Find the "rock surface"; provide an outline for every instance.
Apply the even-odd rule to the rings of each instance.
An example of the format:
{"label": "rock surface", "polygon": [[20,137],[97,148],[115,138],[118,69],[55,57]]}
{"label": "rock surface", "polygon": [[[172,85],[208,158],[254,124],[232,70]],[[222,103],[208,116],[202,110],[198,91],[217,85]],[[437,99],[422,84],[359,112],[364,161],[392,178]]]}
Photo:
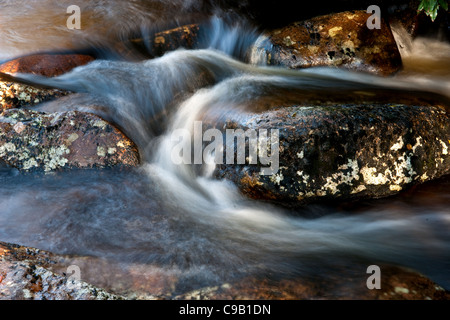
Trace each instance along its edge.
{"label": "rock surface", "polygon": [[310,300],[315,299],[360,300],[450,300],[450,293],[424,276],[412,270],[394,266],[380,266],[381,272],[381,289],[369,290],[366,286],[367,275],[360,271],[361,276],[356,278],[347,278],[348,274],[343,270],[342,276],[334,280],[332,284],[318,280],[312,281],[299,278],[276,281],[251,277],[243,279],[238,282],[224,284],[219,286],[204,288],[175,297],[175,299],[186,300]]}
{"label": "rock surface", "polygon": [[53,259],[53,255],[38,249],[24,247],[0,242],[0,300],[117,300],[121,297],[109,293],[104,290],[77,279],[71,275],[63,275],[55,273],[49,270],[50,265],[57,263]]}
{"label": "rock surface", "polygon": [[[87,55],[77,55],[73,54],[59,55],[43,54],[41,55],[31,55],[12,60],[0,65],[0,72],[5,73],[27,73],[51,77],[58,76],[67,72],[78,66],[84,65],[95,59]],[[63,90],[40,88],[9,81],[3,81],[0,74],[0,110],[24,107],[30,107],[45,101],[48,101],[69,94],[69,92]]]}
{"label": "rock surface", "polygon": [[[63,256],[33,248],[0,242],[0,300],[24,299],[49,300],[110,300],[133,299],[216,300],[296,300],[304,299],[379,300],[450,300],[450,293],[423,275],[413,270],[391,265],[380,265],[381,275],[381,289],[369,290],[366,285],[368,276],[365,265],[353,265],[349,267],[339,267],[334,277],[301,278],[271,279],[251,276],[212,287],[204,287],[174,296],[161,294],[161,292],[172,292],[176,284],[176,279],[164,272],[159,273],[154,271],[151,266],[130,266],[128,271],[124,271],[122,266],[118,265],[114,269],[114,262],[109,262],[90,257]],[[126,295],[116,294],[111,289],[107,291],[97,286],[85,282],[85,272],[89,273],[92,268],[92,274],[88,276],[92,280],[111,286],[111,276],[114,280],[113,287],[120,291],[126,291]],[[121,277],[125,277],[134,284],[126,290],[120,286]],[[80,266],[79,279],[68,267]]]}
{"label": "rock surface", "polygon": [[9,73],[28,73],[46,76],[47,77],[52,77],[61,75],[71,70],[76,67],[84,65],[94,60],[94,58],[88,55],[72,54],[40,54],[34,55],[26,56],[12,60],[0,65],[0,72]]}
{"label": "rock surface", "polygon": [[49,89],[37,88],[32,86],[11,82],[0,81],[0,111],[7,109],[19,108],[23,107],[25,108],[33,106],[42,102],[51,100],[60,97],[64,96],[69,93],[66,91],[55,89]]}
{"label": "rock surface", "polygon": [[268,32],[263,40],[258,41],[256,50],[264,52],[267,64],[272,65],[278,65],[293,69],[322,66],[342,67],[347,69],[372,73],[380,75],[390,75],[400,70],[402,64],[400,54],[391,31],[387,24],[382,20],[380,29],[369,29],[366,24],[371,15],[363,11],[350,11],[316,17],[309,20],[294,23],[283,28]]}
{"label": "rock surface", "polygon": [[342,200],[371,197],[376,198],[392,195],[411,185],[431,180],[450,173],[450,116],[443,107],[394,105],[351,105],[287,107],[242,116],[222,124],[217,124],[217,128],[229,128],[256,129],[279,129],[279,171],[272,175],[260,175],[261,164],[249,164],[248,158],[245,165],[217,165],[215,173],[215,177],[228,179],[236,183],[241,191],[252,198],[270,200],[284,205],[293,206],[315,201],[338,199]]}
{"label": "rock surface", "polygon": [[20,109],[12,109],[2,112],[0,119],[0,159],[9,165],[24,171],[49,171],[70,168],[98,168],[118,166],[136,166],[139,162],[139,154],[136,146],[120,131],[96,115],[74,111],[61,113],[47,114],[35,111]]}
{"label": "rock surface", "polygon": [[115,49],[123,56],[131,60],[135,60],[136,53],[140,53],[147,58],[154,58],[159,57],[170,51],[172,51],[180,48],[191,49],[197,48],[199,44],[200,30],[201,28],[199,24],[189,24],[156,33],[148,38],[133,38],[127,43],[121,42],[117,44]]}

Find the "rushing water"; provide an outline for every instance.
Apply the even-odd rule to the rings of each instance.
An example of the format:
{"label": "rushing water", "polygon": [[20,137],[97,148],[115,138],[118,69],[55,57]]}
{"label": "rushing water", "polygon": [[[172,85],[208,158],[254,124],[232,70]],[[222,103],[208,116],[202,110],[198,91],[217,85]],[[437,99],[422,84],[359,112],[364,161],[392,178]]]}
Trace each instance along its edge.
{"label": "rushing water", "polygon": [[[297,276],[311,278],[338,273],[350,265],[361,265],[362,275],[368,265],[380,263],[396,264],[418,270],[450,290],[450,247],[450,180],[446,178],[393,198],[361,202],[350,206],[317,205],[291,210],[247,199],[229,182],[213,180],[210,176],[213,168],[205,165],[199,172],[190,166],[178,166],[169,160],[172,148],[171,131],[180,128],[192,129],[194,120],[214,117],[221,118],[232,112],[244,112],[258,106],[294,102],[299,99],[312,99],[326,92],[330,99],[346,99],[362,89],[383,92],[406,89],[447,95],[450,91],[449,45],[436,40],[419,39],[404,46],[405,70],[394,78],[382,78],[327,69],[292,71],[258,65],[258,55],[247,55],[260,34],[246,24],[229,24],[214,16],[210,21],[211,30],[201,50],[179,50],[151,60],[135,61],[108,59],[98,60],[57,78],[49,79],[34,76],[18,75],[21,79],[78,92],[60,100],[39,105],[37,109],[47,111],[79,110],[93,112],[116,124],[137,143],[143,158],[142,166],[132,171],[92,170],[49,174],[23,174],[5,167],[0,173],[0,240],[49,250],[56,253],[94,256],[122,265],[140,264],[159,268],[164,275],[176,275],[182,284],[178,291],[219,284],[248,275],[265,275],[277,278]],[[65,28],[65,9],[71,1],[59,1],[57,5],[44,5],[44,1],[2,1],[0,5],[0,59],[36,51],[101,46],[113,52],[113,43],[135,30],[147,35],[149,21],[162,25],[174,18],[170,13],[185,10],[197,18],[203,7],[199,1],[134,1],[97,1],[96,6],[84,1],[83,30],[72,33]],[[407,40],[400,30],[395,35],[404,42]],[[422,52],[431,45],[442,50]],[[36,24],[39,37],[29,31]],[[114,269],[110,265],[100,271],[106,273]],[[95,274],[89,280],[95,282]]]}

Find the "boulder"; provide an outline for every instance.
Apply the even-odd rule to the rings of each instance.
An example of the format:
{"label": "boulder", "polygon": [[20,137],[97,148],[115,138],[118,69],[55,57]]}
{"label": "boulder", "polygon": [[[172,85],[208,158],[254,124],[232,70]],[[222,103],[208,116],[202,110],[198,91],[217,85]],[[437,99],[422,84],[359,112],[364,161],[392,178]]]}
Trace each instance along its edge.
{"label": "boulder", "polygon": [[341,67],[346,69],[371,73],[379,75],[389,75],[399,71],[402,65],[400,53],[392,33],[388,25],[382,20],[380,29],[370,29],[366,26],[371,14],[364,11],[348,11],[339,13],[316,17],[311,19],[291,24],[285,27],[267,32],[257,43],[255,50],[264,53],[267,64],[282,66],[293,69],[323,66]]}
{"label": "boulder", "polygon": [[279,130],[279,170],[271,175],[261,174],[262,164],[250,164],[247,158],[245,164],[225,164],[217,165],[214,175],[218,178],[224,178],[233,181],[243,193],[253,198],[273,201],[282,205],[295,206],[311,202],[337,199],[341,200],[384,197],[395,194],[412,185],[440,177],[450,173],[450,114],[442,106],[412,106],[392,104],[368,105],[339,105],[330,106],[295,106],[278,108],[258,113],[251,113],[230,118],[225,122],[216,124],[216,128],[232,129]]}
{"label": "boulder", "polygon": [[178,300],[301,300],[322,299],[345,300],[450,300],[450,293],[423,275],[413,270],[401,267],[389,265],[381,265],[381,289],[369,290],[366,285],[368,275],[364,272],[364,268],[357,270],[353,267],[342,271],[338,277],[334,277],[331,282],[319,277],[313,280],[297,278],[277,280],[265,278],[248,277],[235,282],[227,283],[218,286],[203,288],[174,297]]}
{"label": "boulder", "polygon": [[52,77],[61,75],[68,72],[76,67],[84,65],[94,60],[93,56],[77,54],[36,54],[22,57],[12,60],[0,65],[0,72],[9,73],[28,73],[46,76],[47,77]]}
{"label": "boulder", "polygon": [[[332,267],[334,275],[323,275],[295,277],[276,277],[247,276],[210,287],[200,287],[195,290],[175,295],[169,294],[175,290],[176,280],[166,272],[155,273],[151,265],[130,265],[131,271],[113,262],[93,257],[59,255],[35,248],[0,242],[0,300],[26,300],[118,300],[127,299],[200,300],[297,300],[301,299],[380,300],[450,300],[450,293],[427,277],[414,270],[394,265],[380,264],[381,278],[381,289],[369,290],[366,285],[369,276],[366,272],[367,267],[363,262],[344,266],[339,264]],[[124,290],[120,283],[122,276],[134,284]],[[116,289],[106,289],[91,282],[95,281]],[[154,295],[155,290],[170,293],[166,295]],[[80,267],[78,278],[74,275],[74,267]],[[117,294],[115,290],[121,291],[125,294]]]}
{"label": "boulder", "polygon": [[121,299],[119,296],[109,293],[102,289],[75,278],[70,274],[60,274],[50,271],[52,264],[57,263],[53,259],[53,254],[36,249],[0,242],[0,300],[117,300]]}
{"label": "boulder", "polygon": [[[137,54],[140,54],[147,58],[152,58],[159,57],[170,51],[172,51],[180,48],[191,49],[197,48],[199,44],[200,32],[200,24],[188,24],[175,28],[159,32],[147,38],[138,37],[130,39],[128,42],[120,42],[115,45],[115,50],[122,56],[130,60],[135,60]],[[142,58],[138,56],[138,60]]]}
{"label": "boulder", "polygon": [[100,168],[118,166],[135,166],[139,164],[139,154],[136,146],[119,130],[96,115],[74,111],[68,112],[48,114],[24,109],[11,109],[3,112],[0,118],[0,159],[9,165],[24,171],[49,171],[70,168]]}
{"label": "boulder", "polygon": [[[92,56],[75,54],[41,54],[39,55],[32,55],[19,58],[9,61],[0,65],[0,72],[5,74],[18,73],[27,73],[51,77],[58,76],[67,72],[78,66],[84,65],[95,59]],[[67,91],[55,89],[38,87],[28,85],[14,82],[4,79],[4,75],[0,74],[0,110],[23,107],[30,107],[45,101],[48,101],[69,94]]]}
{"label": "boulder", "polygon": [[0,111],[8,109],[11,109],[23,107],[25,108],[30,107],[45,101],[48,101],[67,95],[69,92],[63,90],[55,89],[51,89],[39,88],[32,86],[27,85],[14,82],[0,81]]}

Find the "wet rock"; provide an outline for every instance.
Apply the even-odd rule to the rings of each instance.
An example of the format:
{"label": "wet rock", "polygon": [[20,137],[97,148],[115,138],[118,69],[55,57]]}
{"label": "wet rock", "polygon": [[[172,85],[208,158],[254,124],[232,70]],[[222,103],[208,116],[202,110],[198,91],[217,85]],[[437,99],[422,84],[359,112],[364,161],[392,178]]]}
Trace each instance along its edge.
{"label": "wet rock", "polygon": [[368,275],[360,270],[352,270],[356,275],[344,270],[340,275],[332,279],[318,278],[311,280],[299,278],[276,280],[272,280],[265,278],[250,277],[242,279],[238,282],[228,283],[218,286],[203,288],[175,297],[175,299],[188,300],[309,300],[314,299],[355,300],[450,300],[450,293],[423,275],[413,270],[395,266],[380,266],[381,272],[381,289],[369,290],[366,285]]}
{"label": "wet rock", "polygon": [[152,58],[159,57],[170,51],[172,51],[180,48],[191,49],[198,47],[200,35],[200,24],[190,24],[159,32],[147,38],[133,38],[127,43],[121,42],[116,45],[116,49],[121,55],[133,60],[138,52],[139,53],[148,58]]}
{"label": "wet rock", "polygon": [[323,66],[341,67],[346,69],[367,72],[382,75],[389,75],[398,71],[402,67],[401,58],[395,40],[389,27],[382,19],[381,24],[381,29],[369,29],[366,23],[371,15],[365,11],[349,11],[317,17],[307,20],[294,23],[283,28],[270,31],[259,41],[255,50],[264,52],[267,65],[278,65],[293,69]]}
{"label": "wet rock", "polygon": [[192,49],[198,44],[199,26],[198,24],[192,24],[183,26],[173,29],[155,34],[154,40],[153,51],[154,56],[160,56],[169,51],[175,50],[181,47],[188,49]]}
{"label": "wet rock", "polygon": [[18,108],[23,107],[25,108],[30,107],[45,101],[49,101],[69,94],[69,92],[63,90],[53,89],[48,89],[38,88],[31,86],[14,82],[0,81],[0,111],[2,110]]}
{"label": "wet rock", "polygon": [[38,249],[19,246],[0,242],[0,300],[116,300],[121,299],[119,296],[109,293],[102,289],[91,285],[74,277],[70,274],[65,275],[52,272],[49,268],[54,263],[52,254]]}
{"label": "wet rock", "polygon": [[[40,55],[31,55],[12,60],[0,65],[0,72],[8,74],[15,73],[29,73],[51,77],[63,74],[78,66],[84,65],[92,61],[94,58],[87,55],[59,55],[44,54]],[[42,102],[51,100],[69,94],[69,92],[63,90],[35,87],[6,80],[4,82],[0,74],[0,110],[33,106]]]}
{"label": "wet rock", "polygon": [[40,54],[36,55],[31,55],[12,60],[0,65],[0,72],[9,73],[28,73],[46,76],[47,77],[52,77],[61,75],[70,71],[76,67],[84,65],[94,60],[94,58],[88,55],[74,54]]}
{"label": "wet rock", "polygon": [[217,123],[217,128],[266,130],[279,129],[279,171],[271,175],[261,175],[262,164],[250,164],[247,157],[245,165],[222,164],[216,167],[215,176],[233,181],[243,193],[253,198],[268,200],[288,206],[295,206],[314,201],[371,198],[377,198],[395,194],[409,186],[431,180],[450,173],[450,121],[448,111],[439,106],[412,106],[387,104],[377,105],[293,106],[231,118],[225,123]]}
{"label": "wet rock", "polygon": [[136,166],[139,162],[139,156],[137,148],[122,132],[96,115],[74,111],[70,112],[48,114],[24,109],[11,109],[3,112],[0,118],[0,159],[9,165],[24,171],[49,171],[70,168],[100,168],[118,166]]}

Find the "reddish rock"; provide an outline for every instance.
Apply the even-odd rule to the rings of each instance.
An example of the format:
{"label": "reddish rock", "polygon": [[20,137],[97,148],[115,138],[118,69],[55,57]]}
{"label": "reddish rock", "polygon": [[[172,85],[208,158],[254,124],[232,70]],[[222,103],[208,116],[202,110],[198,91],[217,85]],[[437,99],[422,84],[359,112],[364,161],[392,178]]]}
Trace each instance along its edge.
{"label": "reddish rock", "polygon": [[395,40],[389,27],[383,20],[381,24],[381,29],[369,29],[366,23],[371,15],[365,11],[350,11],[316,17],[309,20],[294,23],[286,27],[268,32],[266,41],[260,41],[257,49],[265,52],[267,63],[271,65],[279,65],[293,69],[323,66],[341,67],[346,69],[367,72],[382,75],[389,75],[398,71],[402,67],[401,58]]}
{"label": "reddish rock", "polygon": [[176,297],[175,299],[188,300],[309,300],[313,299],[354,300],[450,300],[450,293],[429,279],[413,270],[400,267],[387,265],[388,266],[380,266],[381,272],[381,289],[368,289],[366,283],[368,275],[360,270],[352,270],[353,274],[348,270],[344,270],[333,279],[317,278],[313,280],[299,278],[276,280],[272,280],[261,278],[250,277],[242,279],[237,282],[228,283],[220,286],[199,289]]}
{"label": "reddish rock", "polygon": [[352,105],[337,104],[328,106],[309,105],[305,106],[280,107],[263,112],[243,115],[230,115],[226,121],[213,123],[225,134],[225,130],[239,128],[243,130],[279,129],[279,164],[272,175],[263,175],[260,168],[267,167],[247,159],[245,164],[221,164],[216,167],[215,176],[220,179],[224,178],[234,182],[242,193],[252,198],[266,200],[289,206],[301,206],[307,203],[320,201],[377,198],[393,195],[411,186],[444,176],[450,173],[450,142],[448,135],[450,131],[450,113],[438,105],[433,106],[401,105],[396,104]]}
{"label": "reddish rock", "polygon": [[0,72],[9,73],[31,73],[51,77],[58,76],[67,72],[76,67],[84,65],[94,60],[94,58],[88,55],[72,54],[40,54],[36,55],[31,55],[12,60],[0,65]]}
{"label": "reddish rock", "polygon": [[121,42],[115,45],[115,50],[125,57],[130,60],[134,60],[137,53],[141,53],[143,56],[152,58],[159,57],[170,51],[172,51],[180,48],[193,49],[199,45],[199,38],[201,27],[197,24],[190,24],[156,33],[149,40],[141,38],[135,38],[126,43]]}
{"label": "reddish rock", "polygon": [[118,166],[137,166],[139,162],[139,154],[136,146],[119,130],[96,115],[74,111],[61,113],[47,114],[30,110],[16,109],[3,111],[0,120],[0,159],[9,165],[25,171],[40,170],[49,171],[67,168],[98,168]]}

